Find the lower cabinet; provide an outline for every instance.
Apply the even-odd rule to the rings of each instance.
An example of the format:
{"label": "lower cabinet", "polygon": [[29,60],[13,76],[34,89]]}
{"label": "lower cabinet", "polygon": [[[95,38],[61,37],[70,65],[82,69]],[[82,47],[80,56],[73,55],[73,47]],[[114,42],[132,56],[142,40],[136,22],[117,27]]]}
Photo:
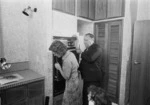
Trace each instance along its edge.
{"label": "lower cabinet", "polygon": [[1,103],[0,105],[40,105],[44,105],[44,80],[39,80],[41,81],[37,81],[30,83],[19,86],[14,87],[2,90],[0,90],[0,93]]}
{"label": "lower cabinet", "polygon": [[22,100],[13,104],[9,104],[12,105],[28,105],[26,100]]}

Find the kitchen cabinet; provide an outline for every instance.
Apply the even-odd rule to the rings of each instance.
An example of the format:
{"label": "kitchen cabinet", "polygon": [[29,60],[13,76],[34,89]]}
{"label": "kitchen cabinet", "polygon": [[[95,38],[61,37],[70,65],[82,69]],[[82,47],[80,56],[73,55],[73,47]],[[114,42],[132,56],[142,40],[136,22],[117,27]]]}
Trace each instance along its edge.
{"label": "kitchen cabinet", "polygon": [[52,7],[55,11],[56,10],[66,13],[70,14],[75,15],[75,0],[52,0]]}
{"label": "kitchen cabinet", "polygon": [[119,17],[124,15],[124,0],[108,0],[107,5],[107,18]]}
{"label": "kitchen cabinet", "polygon": [[95,20],[106,19],[107,11],[107,0],[95,0]]}
{"label": "kitchen cabinet", "polygon": [[99,23],[95,23],[95,27],[96,43],[100,45],[104,50],[103,57],[104,55],[104,68],[105,72],[104,83],[104,88],[106,89],[109,96],[112,102],[118,103],[119,98],[119,94],[120,72],[121,60],[121,56],[122,38],[122,22],[120,19],[119,21],[105,22]]}
{"label": "kitchen cabinet", "polygon": [[1,101],[1,105],[44,105],[44,80],[39,80],[41,81],[37,81],[27,84],[23,84],[25,85],[18,86],[11,88],[11,87],[7,89],[1,90],[0,95]]}
{"label": "kitchen cabinet", "polygon": [[52,0],[52,7],[55,11],[56,10],[64,12],[65,10],[65,0]]}
{"label": "kitchen cabinet", "polygon": [[95,7],[96,3],[95,5],[95,0],[89,0],[89,11],[88,18],[92,20],[96,19],[95,18]]}
{"label": "kitchen cabinet", "polygon": [[78,0],[78,5],[77,3],[78,7],[77,5],[78,10],[77,13],[78,11],[78,16],[81,17],[93,20],[100,20],[104,19],[113,18],[120,17],[124,15],[124,0]]}
{"label": "kitchen cabinet", "polygon": [[4,73],[0,75],[2,76],[9,75],[16,73],[24,78],[22,79],[21,79],[18,81],[8,83],[1,85],[0,86],[0,105],[44,105],[44,80],[45,82],[44,76],[41,75],[31,70],[19,70],[21,71],[16,71],[8,73]]}
{"label": "kitchen cabinet", "polygon": [[95,19],[95,0],[78,0],[77,3],[77,14],[80,18],[81,17],[88,19],[93,20]]}
{"label": "kitchen cabinet", "polygon": [[28,95],[29,101],[28,99],[29,105],[43,105],[44,101],[44,81],[38,81],[36,82],[35,82],[28,84]]}
{"label": "kitchen cabinet", "polygon": [[[4,89],[6,97],[5,98],[6,105],[13,104],[19,101],[24,100],[26,99],[27,95],[27,89],[26,85],[22,85],[24,86],[19,86],[5,90]],[[4,98],[3,96],[2,98]]]}
{"label": "kitchen cabinet", "polygon": [[79,17],[88,18],[89,16],[89,0],[78,0],[77,3],[77,14]]}
{"label": "kitchen cabinet", "polygon": [[65,13],[66,13],[70,14],[75,15],[75,0],[65,0]]}
{"label": "kitchen cabinet", "polygon": [[[124,15],[124,1],[126,0],[76,0],[78,1],[74,0],[53,0],[53,2],[52,6],[54,10],[56,10],[66,13],[75,15],[75,11],[76,9],[77,11],[77,16],[92,20],[98,20],[112,18],[120,17]],[[76,6],[75,5],[77,1],[77,6]],[[75,8],[76,7],[77,7],[77,9]]]}

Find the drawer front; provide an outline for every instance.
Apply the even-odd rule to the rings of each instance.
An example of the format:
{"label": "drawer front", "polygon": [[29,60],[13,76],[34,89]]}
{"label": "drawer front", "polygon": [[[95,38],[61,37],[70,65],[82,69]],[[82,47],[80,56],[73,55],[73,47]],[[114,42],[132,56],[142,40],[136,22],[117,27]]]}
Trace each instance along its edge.
{"label": "drawer front", "polygon": [[42,95],[44,95],[44,81],[42,80],[43,81],[39,81],[31,83],[28,85],[28,97],[31,98],[36,97]]}
{"label": "drawer front", "polygon": [[17,101],[25,99],[27,96],[27,87],[25,86],[19,86],[17,87],[11,88],[7,90],[6,91],[6,104],[16,103]]}

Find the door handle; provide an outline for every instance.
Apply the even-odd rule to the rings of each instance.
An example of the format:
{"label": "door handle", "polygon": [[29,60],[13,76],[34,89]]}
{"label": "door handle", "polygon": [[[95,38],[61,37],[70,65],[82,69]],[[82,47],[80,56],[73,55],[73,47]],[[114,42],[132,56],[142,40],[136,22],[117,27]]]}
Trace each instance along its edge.
{"label": "door handle", "polygon": [[135,60],[134,63],[135,65],[140,64],[141,64],[141,63]]}

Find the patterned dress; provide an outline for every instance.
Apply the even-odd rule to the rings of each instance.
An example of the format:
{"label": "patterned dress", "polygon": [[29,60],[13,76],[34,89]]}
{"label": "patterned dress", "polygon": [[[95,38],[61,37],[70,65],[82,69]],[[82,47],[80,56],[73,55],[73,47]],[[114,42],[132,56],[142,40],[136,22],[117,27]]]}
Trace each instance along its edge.
{"label": "patterned dress", "polygon": [[62,57],[63,63],[62,70],[65,76],[66,77],[64,77],[66,81],[64,94],[63,98],[62,105],[82,105],[82,93],[81,88],[79,84],[80,82],[80,78],[78,77],[80,77],[77,68],[78,70],[78,66],[79,66],[74,54],[72,52],[68,51],[67,51],[65,55]]}

